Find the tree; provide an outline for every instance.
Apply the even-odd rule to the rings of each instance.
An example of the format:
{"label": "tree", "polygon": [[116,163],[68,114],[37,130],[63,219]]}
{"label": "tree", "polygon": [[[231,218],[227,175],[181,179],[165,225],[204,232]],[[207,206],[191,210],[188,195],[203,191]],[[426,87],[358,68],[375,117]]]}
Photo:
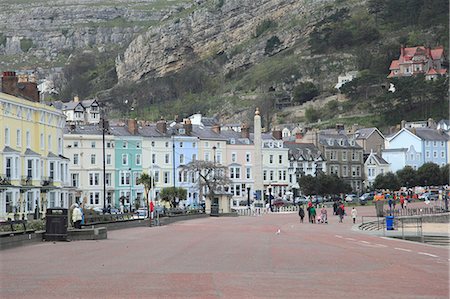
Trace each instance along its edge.
{"label": "tree", "polygon": [[316,178],[310,175],[306,175],[299,178],[299,183],[300,189],[304,195],[310,195],[317,194],[316,185]]}
{"label": "tree", "polygon": [[179,187],[168,187],[162,189],[159,195],[160,195],[161,200],[170,202],[170,203],[172,207],[176,207],[178,204],[179,200],[185,200],[187,197],[187,193],[186,189]]}
{"label": "tree", "polygon": [[226,175],[226,166],[219,165],[215,162],[197,160],[189,163],[183,166],[183,170],[187,171],[198,179],[200,195],[204,187],[206,187],[208,193],[207,196],[211,201],[215,195],[219,191],[224,190],[225,187],[231,183],[230,179]]}
{"label": "tree", "polygon": [[442,166],[440,170],[441,170],[442,178],[442,185],[448,185],[450,184],[449,179],[450,181],[449,174],[449,164],[445,164],[447,165]]}
{"label": "tree", "polygon": [[302,104],[313,99],[315,97],[319,95],[319,91],[318,87],[311,82],[302,82],[294,88],[293,93],[294,101],[299,103]]}
{"label": "tree", "polygon": [[401,187],[400,184],[398,177],[393,173],[389,172],[385,174],[380,174],[376,177],[373,185],[375,189],[388,189],[392,191],[397,190]]}
{"label": "tree", "polygon": [[147,205],[150,198],[149,193],[152,188],[153,188],[154,184],[154,180],[150,175],[146,173],[142,173],[138,178],[137,180],[137,184],[141,184],[144,185],[144,188],[147,201],[146,205]]}
{"label": "tree", "polygon": [[414,186],[416,185],[417,176],[417,172],[410,166],[406,166],[402,169],[397,171],[397,176],[401,185],[405,187]]}
{"label": "tree", "polygon": [[437,164],[430,162],[426,163],[424,163],[417,171],[418,184],[424,186],[437,186],[441,185],[442,181],[442,174]]}

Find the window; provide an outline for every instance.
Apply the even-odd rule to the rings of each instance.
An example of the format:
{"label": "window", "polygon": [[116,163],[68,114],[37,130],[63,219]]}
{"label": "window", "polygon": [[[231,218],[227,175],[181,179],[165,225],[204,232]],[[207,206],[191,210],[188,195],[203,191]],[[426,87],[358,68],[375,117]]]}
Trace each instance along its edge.
{"label": "window", "polygon": [[44,139],[44,135],[42,132],[40,135],[40,148],[43,150],[45,148]]}
{"label": "window", "polygon": [[100,192],[90,192],[90,204],[93,205],[98,205],[100,201],[99,198],[100,200]]}
{"label": "window", "polygon": [[96,154],[91,154],[91,165],[97,164],[96,163]]}
{"label": "window", "polygon": [[78,154],[74,154],[73,157],[73,163],[74,165],[78,165],[79,161],[79,155]]}
{"label": "window", "polygon": [[273,155],[269,155],[269,163],[272,164],[273,164]]}
{"label": "window", "polygon": [[332,174],[339,175],[339,166],[337,165],[331,165],[330,168],[330,174]]}
{"label": "window", "polygon": [[169,182],[169,172],[165,171],[164,174],[164,184],[168,184]]}
{"label": "window", "polygon": [[246,167],[246,179],[251,179],[251,167]]}
{"label": "window", "polygon": [[33,192],[27,192],[27,211],[30,212],[34,210],[34,203],[33,196]]}
{"label": "window", "polygon": [[354,151],[352,151],[352,159],[353,161],[357,161],[358,159],[358,154]]}
{"label": "window", "polygon": [[210,154],[209,153],[205,153],[205,161],[208,161],[206,162],[210,161]]}
{"label": "window", "polygon": [[138,180],[139,182],[139,173],[135,172],[133,174],[133,181],[135,186],[139,185]]}
{"label": "window", "polygon": [[169,154],[165,154],[165,163],[168,164],[169,162]]}
{"label": "window", "polygon": [[444,147],[445,146],[445,142],[443,141],[441,141],[441,147]]}
{"label": "window", "polygon": [[263,172],[263,179],[264,181],[267,180],[267,172],[265,169]]}
{"label": "window", "polygon": [[128,154],[122,154],[122,165],[128,165]]}
{"label": "window", "polygon": [[240,179],[241,175],[240,177],[240,169],[241,171],[240,167],[231,167],[230,170],[230,178],[233,179]]}
{"label": "window", "polygon": [[429,141],[427,141],[429,140],[425,141],[425,145],[428,146],[429,146]]}
{"label": "window", "polygon": [[234,162],[232,163],[236,162],[237,158],[237,157],[236,153],[232,153],[231,156],[231,162]]}
{"label": "window", "polygon": [[89,173],[89,185],[92,186],[98,186],[100,183],[100,174],[98,173]]}
{"label": "window", "polygon": [[125,149],[128,148],[128,142],[127,141],[123,141],[122,147]]}
{"label": "window", "polygon": [[282,160],[283,162],[282,155],[279,155],[279,164],[281,164],[283,163]]}
{"label": "window", "polygon": [[112,160],[110,159],[112,159],[111,154],[107,154],[106,157],[106,163],[107,165],[111,165]]}
{"label": "window", "polygon": [[430,158],[430,152],[428,151],[426,151],[426,158]]}
{"label": "window", "polygon": [[360,167],[358,166],[352,166],[352,175],[353,177],[357,177],[360,176]]}
{"label": "window", "polygon": [[21,147],[21,130],[19,129],[17,129],[16,134],[16,145],[17,147]]}
{"label": "window", "polygon": [[410,160],[412,160],[413,162],[414,158],[414,154],[410,154]]}
{"label": "window", "polygon": [[180,148],[184,147],[183,146],[183,142],[180,142],[179,145]]}
{"label": "window", "polygon": [[108,148],[112,148],[113,146],[112,142],[111,141],[107,141],[109,142],[106,142],[106,147]]}
{"label": "window", "polygon": [[342,160],[345,161],[347,160],[347,151],[343,151],[342,154]]}
{"label": "window", "polygon": [[192,154],[192,161],[196,161],[197,157],[196,159],[196,154]]}
{"label": "window", "polygon": [[205,142],[205,148],[209,148],[209,142]]}
{"label": "window", "polygon": [[169,146],[169,142],[165,142],[165,147],[168,148]]}
{"label": "window", "polygon": [[433,146],[436,147],[437,145],[437,141],[433,141]]}
{"label": "window", "polygon": [[50,135],[48,135],[48,140],[47,144],[49,151],[51,150],[52,146],[52,136]]}
{"label": "window", "polygon": [[330,151],[329,155],[330,153],[330,160],[337,160],[337,158],[336,151]]}
{"label": "window", "polygon": [[343,177],[347,177],[348,175],[348,167],[345,165],[343,165],[342,168],[342,175]]}
{"label": "window", "polygon": [[72,173],[71,176],[72,187],[79,187],[79,174],[75,173]]}
{"label": "window", "polygon": [[282,180],[284,180],[285,182],[286,178],[287,173],[285,169],[283,172]]}
{"label": "window", "polygon": [[141,146],[140,142],[136,142],[136,148],[141,148]]}
{"label": "window", "polygon": [[120,174],[120,181],[121,185],[130,185],[130,172],[121,171]]}
{"label": "window", "polygon": [[151,144],[152,147],[156,146],[155,145],[155,141],[152,141]]}
{"label": "window", "polygon": [[196,147],[196,143],[194,141],[192,144],[193,149],[194,148]]}
{"label": "window", "polygon": [[74,148],[78,148],[79,146],[79,142],[78,141],[74,141],[73,146]]}
{"label": "window", "polygon": [[280,169],[278,172],[278,180],[281,181],[282,179],[282,172]]}
{"label": "window", "polygon": [[179,158],[179,162],[180,164],[184,164],[185,163],[184,160],[184,154],[180,154]]}
{"label": "window", "polygon": [[91,148],[96,148],[96,142],[95,141],[91,141]]}
{"label": "window", "polygon": [[137,165],[141,165],[141,155],[140,154],[136,154],[135,160],[135,164]]}
{"label": "window", "polygon": [[112,186],[111,173],[106,173],[105,178],[106,186]]}
{"label": "window", "polygon": [[10,145],[10,132],[9,128],[5,128],[5,145],[8,146]]}
{"label": "window", "polygon": [[433,158],[437,158],[438,156],[437,151],[433,151]]}
{"label": "window", "polygon": [[30,131],[26,131],[26,148],[30,148],[31,146],[31,135]]}
{"label": "window", "polygon": [[50,179],[54,179],[55,177],[55,162],[50,162],[49,165],[49,177]]}
{"label": "window", "polygon": [[154,174],[154,178],[155,182],[159,182],[159,171],[155,171]]}
{"label": "window", "polygon": [[441,151],[441,158],[444,158],[445,156],[445,152],[443,151]]}
{"label": "window", "polygon": [[156,162],[156,154],[152,154],[152,163],[155,164]]}
{"label": "window", "polygon": [[274,179],[274,171],[271,170],[270,173],[270,181],[273,181]]}
{"label": "window", "polygon": [[6,176],[7,178],[11,178],[12,176],[12,158],[8,158],[10,157],[6,158]]}
{"label": "window", "polygon": [[251,162],[251,154],[250,153],[246,153],[246,162],[249,163]]}

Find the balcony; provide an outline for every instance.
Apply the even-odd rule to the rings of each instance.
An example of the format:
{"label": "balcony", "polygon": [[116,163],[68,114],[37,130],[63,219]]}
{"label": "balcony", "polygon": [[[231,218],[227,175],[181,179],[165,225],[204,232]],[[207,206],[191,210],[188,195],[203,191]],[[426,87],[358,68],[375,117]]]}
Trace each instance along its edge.
{"label": "balcony", "polygon": [[44,187],[53,187],[54,185],[53,178],[47,177],[42,177],[41,182],[41,186]]}
{"label": "balcony", "polygon": [[21,181],[21,185],[24,186],[33,186],[32,177],[28,176],[22,176]]}
{"label": "balcony", "polygon": [[10,186],[11,184],[11,178],[6,176],[7,175],[2,174],[1,176],[0,174],[0,186]]}

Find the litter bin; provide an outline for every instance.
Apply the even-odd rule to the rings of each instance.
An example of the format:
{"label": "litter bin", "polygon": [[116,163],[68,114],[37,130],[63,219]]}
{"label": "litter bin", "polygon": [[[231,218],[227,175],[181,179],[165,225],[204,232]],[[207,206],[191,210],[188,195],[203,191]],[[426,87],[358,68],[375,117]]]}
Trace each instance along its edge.
{"label": "litter bin", "polygon": [[386,216],[386,229],[389,230],[394,230],[394,216]]}
{"label": "litter bin", "polygon": [[219,204],[217,203],[212,203],[211,205],[211,209],[210,216],[219,216]]}
{"label": "litter bin", "polygon": [[51,208],[47,209],[46,218],[46,227],[45,240],[50,241],[67,240],[68,215],[68,209],[62,208]]}

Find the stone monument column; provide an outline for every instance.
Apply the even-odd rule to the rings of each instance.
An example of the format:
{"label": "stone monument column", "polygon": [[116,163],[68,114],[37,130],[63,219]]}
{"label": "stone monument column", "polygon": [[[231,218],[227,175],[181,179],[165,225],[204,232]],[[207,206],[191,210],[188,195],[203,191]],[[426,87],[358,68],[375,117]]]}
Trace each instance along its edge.
{"label": "stone monument column", "polygon": [[257,201],[263,201],[264,199],[263,195],[264,191],[263,179],[262,174],[263,170],[262,169],[262,147],[261,124],[261,119],[258,107],[256,109],[254,119],[254,145],[255,149],[254,150],[255,155],[254,160],[254,179],[255,185],[254,185],[256,196]]}

